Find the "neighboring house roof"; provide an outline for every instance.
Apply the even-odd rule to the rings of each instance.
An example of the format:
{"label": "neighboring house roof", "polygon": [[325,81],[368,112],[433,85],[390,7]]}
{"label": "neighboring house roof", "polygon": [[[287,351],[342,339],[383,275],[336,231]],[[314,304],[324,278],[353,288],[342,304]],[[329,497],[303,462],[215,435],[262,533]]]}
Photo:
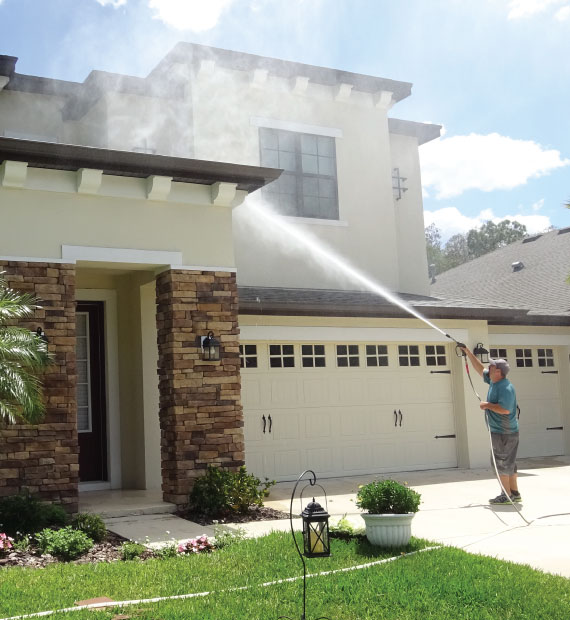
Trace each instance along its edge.
{"label": "neighboring house roof", "polygon": [[443,299],[463,299],[467,303],[474,299],[483,304],[499,304],[516,308],[528,308],[528,321],[535,322],[542,317],[549,317],[557,324],[570,324],[570,284],[566,281],[570,273],[570,227],[526,238],[438,275],[430,290],[433,296]]}
{"label": "neighboring house roof", "polygon": [[393,134],[397,134],[415,137],[418,139],[418,146],[437,138],[440,137],[441,125],[427,123],[423,123],[393,118],[388,118],[388,122],[389,132]]}
{"label": "neighboring house roof", "polygon": [[171,177],[178,182],[211,185],[217,182],[237,183],[237,189],[252,192],[277,179],[282,171],[277,169],[228,163],[183,158],[55,143],[40,142],[0,137],[0,162],[7,160],[27,162],[30,167],[78,171],[81,167],[102,170],[105,174],[144,178],[154,175]]}

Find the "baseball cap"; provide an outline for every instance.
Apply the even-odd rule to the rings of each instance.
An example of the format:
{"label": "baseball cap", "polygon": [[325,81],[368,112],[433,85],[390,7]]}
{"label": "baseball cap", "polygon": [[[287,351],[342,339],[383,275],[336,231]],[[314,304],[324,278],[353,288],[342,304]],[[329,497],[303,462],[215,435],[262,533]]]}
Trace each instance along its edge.
{"label": "baseball cap", "polygon": [[493,365],[494,366],[495,366],[502,371],[503,376],[506,377],[510,370],[510,366],[506,359],[499,358],[497,359],[490,359],[489,362],[489,366]]}

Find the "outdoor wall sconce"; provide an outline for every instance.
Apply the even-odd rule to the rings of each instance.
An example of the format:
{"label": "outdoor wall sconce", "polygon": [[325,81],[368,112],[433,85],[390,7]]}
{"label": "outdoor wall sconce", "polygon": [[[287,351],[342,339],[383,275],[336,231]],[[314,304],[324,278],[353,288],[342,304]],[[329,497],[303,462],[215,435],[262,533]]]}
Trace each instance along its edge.
{"label": "outdoor wall sconce", "polygon": [[478,357],[481,362],[481,363],[485,364],[489,362],[489,353],[487,349],[485,349],[482,343],[477,343],[476,347],[474,348],[473,352],[476,357]]}
{"label": "outdoor wall sconce", "polygon": [[[310,558],[323,557],[330,557],[329,521],[330,514],[314,498],[305,508],[301,514],[303,530],[303,553],[299,548],[293,527],[293,503],[297,486],[306,474],[310,474],[309,484],[301,490],[300,499],[302,505],[303,491],[309,486],[315,486],[317,478],[313,470],[306,470],[298,478],[292,491],[290,507],[290,524],[293,541],[303,564],[303,609],[301,620],[306,620],[306,564],[303,556]],[[326,493],[322,485],[316,485],[323,491],[325,498],[325,504],[327,504]],[[288,616],[280,616],[277,620],[293,620]],[[315,620],[330,620],[329,618],[322,616]]]}
{"label": "outdoor wall sconce", "polygon": [[46,344],[48,343],[48,339],[42,327],[38,326],[34,333],[38,337],[42,339]]}
{"label": "outdoor wall sconce", "polygon": [[201,344],[203,355],[203,360],[208,361],[220,361],[220,343],[214,336],[213,332],[209,331],[207,336],[201,338]]}

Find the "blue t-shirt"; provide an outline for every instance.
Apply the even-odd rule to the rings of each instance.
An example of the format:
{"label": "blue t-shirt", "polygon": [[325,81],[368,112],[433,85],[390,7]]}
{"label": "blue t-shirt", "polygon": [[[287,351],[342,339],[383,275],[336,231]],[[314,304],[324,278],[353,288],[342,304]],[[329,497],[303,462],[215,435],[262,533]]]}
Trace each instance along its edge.
{"label": "blue t-shirt", "polygon": [[508,410],[510,414],[499,414],[487,409],[488,419],[491,432],[503,434],[512,434],[519,431],[519,427],[517,417],[517,404],[515,390],[511,382],[505,378],[495,383],[491,382],[487,368],[483,373],[483,379],[489,386],[487,397],[487,402],[498,404],[503,408]]}

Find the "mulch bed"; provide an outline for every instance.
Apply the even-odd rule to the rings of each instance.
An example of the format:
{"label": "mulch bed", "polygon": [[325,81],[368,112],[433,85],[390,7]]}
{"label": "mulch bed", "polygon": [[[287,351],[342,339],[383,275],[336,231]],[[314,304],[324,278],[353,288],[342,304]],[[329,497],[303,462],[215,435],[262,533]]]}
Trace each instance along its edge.
{"label": "mulch bed", "polygon": [[[253,521],[282,519],[289,518],[289,514],[266,507],[257,507],[253,506],[247,513],[239,515],[230,515],[215,520],[211,518],[186,511],[177,513],[179,517],[204,525],[212,525],[216,523],[245,523]],[[108,530],[106,537],[101,543],[97,543],[85,554],[79,558],[70,562],[76,564],[122,561],[120,550],[121,545],[128,540]],[[48,554],[42,555],[39,549],[32,544],[27,552],[12,550],[0,557],[0,568],[14,566],[42,568],[50,564],[61,562],[58,558]],[[144,560],[154,556],[153,551],[149,550],[144,552],[140,559]]]}

